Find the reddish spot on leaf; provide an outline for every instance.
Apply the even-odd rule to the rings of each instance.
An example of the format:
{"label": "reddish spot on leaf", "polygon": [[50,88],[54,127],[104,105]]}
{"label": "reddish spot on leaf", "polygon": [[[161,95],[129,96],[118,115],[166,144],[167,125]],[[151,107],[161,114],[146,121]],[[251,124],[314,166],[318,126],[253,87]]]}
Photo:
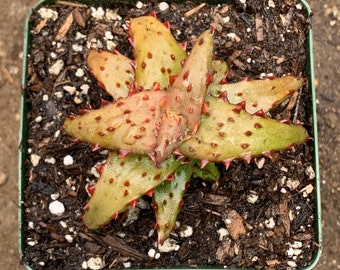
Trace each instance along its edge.
{"label": "reddish spot on leaf", "polygon": [[249,147],[249,144],[248,143],[245,143],[241,144],[241,146],[244,150],[245,149]]}
{"label": "reddish spot on leaf", "polygon": [[246,131],[245,134],[247,136],[251,136],[252,135],[252,131],[248,130],[250,131]]}

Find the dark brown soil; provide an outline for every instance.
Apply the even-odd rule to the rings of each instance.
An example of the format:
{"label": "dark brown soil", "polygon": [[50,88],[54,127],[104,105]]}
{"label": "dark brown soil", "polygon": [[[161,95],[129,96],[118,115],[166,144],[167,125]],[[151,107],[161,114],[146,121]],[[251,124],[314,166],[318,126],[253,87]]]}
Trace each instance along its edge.
{"label": "dark brown soil", "polygon": [[[87,43],[95,37],[106,48],[105,32],[110,31],[119,51],[132,57],[127,35],[122,26],[128,18],[149,14],[154,9],[160,21],[170,21],[172,30],[178,41],[191,41],[212,24],[216,27],[215,43],[216,58],[227,60],[231,70],[228,75],[228,81],[237,81],[246,77],[257,78],[273,74],[280,76],[286,73],[303,74],[306,63],[305,46],[309,20],[296,1],[273,2],[276,7],[269,7],[267,1],[247,1],[246,9],[240,0],[217,6],[206,5],[187,18],[183,14],[199,5],[191,2],[180,5],[173,5],[161,12],[157,2],[149,2],[138,9],[135,4],[116,5],[111,3],[107,6],[122,18],[111,23],[104,18],[96,19],[92,16],[90,6],[58,4],[48,7],[58,13],[56,21],[48,20],[42,29],[37,28],[43,18],[35,11],[31,17],[32,28],[36,31],[32,36],[26,92],[28,109],[27,184],[24,201],[25,211],[25,223],[24,238],[27,244],[23,260],[35,269],[80,269],[91,257],[98,257],[105,261],[105,268],[144,267],[170,267],[231,266],[276,269],[298,268],[310,264],[317,247],[314,228],[315,201],[313,193],[301,191],[313,184],[313,178],[309,173],[312,167],[312,144],[300,145],[289,151],[274,154],[272,159],[265,158],[263,167],[253,161],[248,165],[243,161],[234,161],[226,172],[221,166],[221,178],[218,184],[193,179],[184,199],[184,206],[178,218],[180,224],[171,237],[180,248],[176,251],[161,254],[159,259],[148,257],[148,251],[156,248],[157,235],[153,233],[155,220],[152,209],[141,209],[138,220],[126,226],[123,225],[127,214],[122,214],[118,220],[98,231],[87,231],[82,224],[81,218],[88,196],[85,190],[86,183],[97,180],[92,172],[95,164],[105,159],[105,152],[93,152],[88,144],[74,143],[61,129],[64,118],[90,105],[94,108],[99,108],[101,99],[110,99],[98,85],[86,68],[85,57],[88,50]],[[285,103],[272,112],[272,117],[302,122],[312,137],[310,109],[311,102],[307,84],[302,89],[295,103]],[[226,227],[225,220],[232,212],[240,215],[246,234],[238,239],[229,235],[220,240],[218,230]],[[79,11],[86,24],[84,26],[79,18],[74,21],[61,41],[53,41],[68,14],[76,9]],[[48,205],[57,195],[67,211],[59,217],[51,215]],[[64,69],[57,75],[50,75],[49,68],[58,60],[64,61]],[[180,238],[180,232],[187,226],[193,227],[193,236]],[[65,167],[63,160],[66,155],[73,156],[74,163]],[[66,91],[64,86],[75,86],[76,93]],[[259,196],[254,203],[248,202],[251,194]],[[259,22],[263,27],[263,39],[259,28]],[[79,69],[84,70],[84,76],[79,76]],[[77,40],[77,32],[85,36]],[[229,234],[239,228],[229,228]],[[84,90],[85,83],[89,86],[89,91]],[[82,46],[80,51],[74,44]],[[41,159],[34,165],[35,158]]]}

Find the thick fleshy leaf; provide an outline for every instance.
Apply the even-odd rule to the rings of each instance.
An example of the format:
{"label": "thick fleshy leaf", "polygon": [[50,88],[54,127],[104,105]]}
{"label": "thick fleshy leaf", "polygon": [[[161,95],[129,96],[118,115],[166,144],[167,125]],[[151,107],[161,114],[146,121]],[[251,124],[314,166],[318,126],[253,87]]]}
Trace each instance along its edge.
{"label": "thick fleshy leaf", "polygon": [[159,133],[157,137],[156,160],[160,162],[166,159],[176,147],[180,144],[182,140],[193,134],[197,129],[201,119],[202,109],[207,90],[208,80],[211,65],[213,44],[213,39],[211,31],[209,30],[200,35],[194,45],[190,55],[186,60],[182,69],[169,89],[169,93],[166,98],[166,102],[162,108],[162,113],[161,124]]}
{"label": "thick fleshy leaf", "polygon": [[214,162],[209,162],[202,167],[200,161],[196,160],[195,162],[196,166],[194,166],[193,175],[193,177],[197,177],[203,180],[208,181],[218,181],[220,177],[220,173],[219,170]]}
{"label": "thick fleshy leaf", "polygon": [[158,185],[164,181],[166,177],[173,173],[181,163],[181,160],[176,160],[172,157],[167,160],[158,168],[148,156],[133,154],[123,158],[116,152],[110,152],[98,182],[95,187],[94,193],[87,206],[87,210],[83,218],[85,225],[92,229],[97,229],[106,224],[113,218],[116,218],[119,213],[125,210],[128,205],[133,203],[145,194],[153,190]]}
{"label": "thick fleshy leaf", "polygon": [[109,104],[96,110],[91,110],[83,115],[79,115],[66,119],[64,123],[65,132],[81,141],[87,142],[98,146],[114,150],[118,149],[135,153],[146,154],[153,153],[156,142],[157,127],[161,113],[161,108],[159,104],[166,95],[166,91],[143,91]]}
{"label": "thick fleshy leaf", "polygon": [[174,173],[174,180],[170,181],[165,181],[156,188],[153,197],[153,203],[155,208],[156,218],[156,226],[158,233],[158,243],[161,243],[168,238],[171,232],[174,228],[178,214],[181,208],[183,197],[187,184],[190,179],[193,172],[193,162],[189,162],[191,163],[181,165]]}
{"label": "thick fleshy leaf", "polygon": [[169,82],[169,76],[179,73],[181,66],[181,61],[185,59],[187,56],[186,52],[173,36],[168,28],[156,18],[152,16],[143,16],[141,17],[131,19],[130,24],[130,34],[132,41],[136,63],[136,80],[137,86],[147,90],[148,89],[152,89],[154,85],[159,83],[161,89],[167,89]]}
{"label": "thick fleshy leaf", "polygon": [[96,78],[100,86],[102,87],[115,99],[128,96],[129,90],[132,86],[135,79],[134,69],[131,65],[132,60],[125,56],[114,52],[114,53],[98,50],[91,50],[87,57],[87,65],[92,73]]}
{"label": "thick fleshy leaf", "polygon": [[220,99],[213,97],[208,97],[207,101],[210,107],[210,114],[203,116],[200,127],[195,135],[183,143],[180,147],[180,151],[184,156],[202,160],[221,162],[228,160],[244,158],[245,159],[273,151],[284,150],[295,144],[303,143],[308,137],[307,132],[302,126],[280,122],[273,119],[250,114],[243,110],[241,106],[231,105]]}
{"label": "thick fleshy leaf", "polygon": [[238,104],[245,103],[245,109],[248,113],[253,114],[259,111],[267,112],[277,106],[284,100],[291,96],[295,92],[302,87],[303,79],[291,76],[285,76],[281,78],[270,78],[259,80],[245,80],[240,82],[223,84],[218,85],[213,83],[208,89],[211,94],[216,97],[225,95],[228,102],[232,104]]}

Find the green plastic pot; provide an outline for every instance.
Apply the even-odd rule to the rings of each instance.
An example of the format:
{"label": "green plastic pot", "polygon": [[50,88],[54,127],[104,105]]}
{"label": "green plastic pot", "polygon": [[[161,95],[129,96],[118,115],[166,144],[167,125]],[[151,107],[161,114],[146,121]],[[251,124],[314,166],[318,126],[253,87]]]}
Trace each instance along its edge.
{"label": "green plastic pot", "polygon": [[[309,29],[308,38],[306,49],[307,59],[305,70],[307,77],[310,93],[311,91],[312,101],[311,108],[309,113],[313,120],[313,168],[315,172],[314,193],[315,191],[315,211],[314,215],[315,219],[316,238],[315,240],[318,247],[313,258],[308,266],[300,269],[303,270],[309,270],[314,268],[317,264],[322,252],[322,237],[321,214],[320,178],[319,169],[318,138],[317,124],[316,101],[314,78],[314,67],[313,44],[313,30]],[[23,196],[26,184],[26,170],[24,164],[27,159],[27,138],[28,130],[26,118],[25,116],[27,112],[26,96],[25,91],[21,97],[21,116],[19,139],[20,148],[19,149],[19,157],[18,168],[19,172],[18,197],[20,204],[18,215],[18,230],[19,252],[22,255],[25,249],[25,244],[23,232],[24,215],[25,209],[21,202],[23,201]],[[30,18],[33,9],[37,8],[37,7],[55,3],[55,0],[39,0],[32,8],[28,14],[25,22],[24,45],[23,49],[24,53],[22,75],[22,88],[24,89],[27,83],[28,56],[30,52],[31,42],[31,32]],[[77,0],[77,2],[85,4],[105,4],[108,0]],[[311,9],[306,0],[299,0],[306,10],[308,16],[312,13]],[[24,264],[27,270],[34,270],[30,265]],[[222,2],[222,1],[213,0],[209,2],[215,3]],[[210,267],[204,267],[204,266],[199,269],[213,269]],[[238,268],[226,268],[229,269],[240,269]],[[226,269],[222,267],[218,269]],[[112,2],[116,0],[109,0]]]}

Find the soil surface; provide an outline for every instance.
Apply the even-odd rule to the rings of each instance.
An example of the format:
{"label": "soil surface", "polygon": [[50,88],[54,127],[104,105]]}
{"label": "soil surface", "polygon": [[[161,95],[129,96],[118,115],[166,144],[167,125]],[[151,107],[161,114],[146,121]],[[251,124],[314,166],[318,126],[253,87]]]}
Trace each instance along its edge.
{"label": "soil surface", "polygon": [[[336,177],[339,171],[337,160],[338,155],[336,146],[339,141],[339,128],[336,124],[338,120],[339,113],[337,106],[339,99],[339,87],[334,80],[340,75],[334,66],[339,60],[339,6],[336,6],[335,1],[327,1],[328,5],[324,3],[311,3],[314,10],[315,50],[316,82],[318,98],[319,117],[320,155],[322,190],[323,222],[324,240],[323,255],[316,269],[334,269],[338,267],[337,254],[339,254],[339,240],[333,236],[339,234],[339,206],[336,201],[339,196],[339,185],[336,181]],[[0,132],[0,143],[2,155],[0,159],[2,166],[0,172],[0,182],[1,202],[5,211],[1,210],[0,220],[2,239],[0,246],[0,257],[4,265],[3,269],[21,269],[16,248],[16,215],[17,211],[16,196],[16,182],[17,176],[16,171],[17,157],[17,135],[19,119],[20,69],[23,24],[18,22],[22,22],[31,2],[25,1],[25,5],[18,7],[16,1],[6,3],[9,10],[1,17],[1,31],[0,54],[1,74],[0,78],[1,96],[0,102],[2,114],[0,119],[3,127]],[[13,23],[7,24],[14,19]]]}

